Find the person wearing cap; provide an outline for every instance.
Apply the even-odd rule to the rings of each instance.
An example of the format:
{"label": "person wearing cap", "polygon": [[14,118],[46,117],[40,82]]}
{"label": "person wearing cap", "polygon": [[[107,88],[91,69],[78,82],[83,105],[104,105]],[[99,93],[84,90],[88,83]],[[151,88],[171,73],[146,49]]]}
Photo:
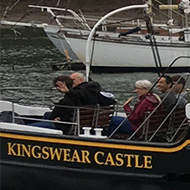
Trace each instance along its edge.
{"label": "person wearing cap", "polygon": [[129,98],[124,104],[123,106],[124,110],[128,116],[128,118],[117,116],[112,117],[109,128],[109,135],[112,134],[115,129],[120,125],[121,125],[116,132],[117,133],[122,133],[130,135],[135,131],[136,131],[143,121],[144,119],[144,113],[147,111],[153,111],[158,105],[160,101],[160,99],[157,95],[152,93],[151,91],[152,85],[150,81],[146,80],[137,80],[135,84],[135,92],[139,100],[134,106],[133,110],[129,105],[131,101],[134,98]]}

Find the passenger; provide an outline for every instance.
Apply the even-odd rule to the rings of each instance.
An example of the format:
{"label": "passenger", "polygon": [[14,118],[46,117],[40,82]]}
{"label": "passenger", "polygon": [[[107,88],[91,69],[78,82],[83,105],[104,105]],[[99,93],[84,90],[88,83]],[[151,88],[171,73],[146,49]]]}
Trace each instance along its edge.
{"label": "passenger", "polygon": [[153,111],[158,105],[160,101],[159,97],[151,92],[150,90],[152,87],[152,83],[147,80],[140,80],[135,83],[135,91],[138,97],[139,101],[134,105],[134,107],[133,111],[129,105],[130,101],[131,103],[132,98],[129,98],[125,103],[123,106],[124,109],[127,115],[129,114],[128,118],[127,119],[123,117],[117,116],[112,117],[109,128],[109,135],[121,124],[120,128],[118,129],[116,133],[122,133],[131,135],[132,133],[138,129],[138,128],[142,123],[144,119],[144,113],[147,111]]}
{"label": "passenger", "polygon": [[[51,113],[47,113],[44,115],[44,119],[47,119],[57,121],[71,121],[71,120],[73,116],[73,108],[70,107],[73,106],[79,106],[81,105],[80,100],[77,99],[73,97],[71,97],[67,94],[65,92],[64,98],[63,98],[57,103],[55,103],[55,106]],[[37,126],[46,128],[59,129],[63,131],[65,133],[67,133],[70,125],[63,124],[43,121],[44,122],[37,122],[29,124],[29,125],[33,126]],[[73,82],[70,78],[69,76],[59,76],[54,79],[54,84],[59,91],[62,92],[57,85],[57,82],[62,83],[69,89],[72,88]]]}
{"label": "passenger", "polygon": [[158,88],[161,93],[160,95],[159,93],[159,95],[161,99],[162,100],[163,100],[162,104],[164,109],[172,109],[173,107],[176,103],[176,97],[174,93],[174,92],[171,91],[172,85],[173,87],[173,82],[171,77],[167,75],[165,75],[161,77],[158,82],[157,85]]}
{"label": "passenger", "polygon": [[[73,73],[70,77],[66,76],[61,76],[57,77],[54,81],[54,84],[59,91],[63,93],[64,92],[65,93],[64,98],[59,101],[55,106],[51,113],[46,113],[44,120],[45,119],[47,119],[57,121],[68,121],[66,122],[72,121],[74,108],[70,108],[72,107],[90,105],[94,105],[98,103],[99,103],[99,99],[101,87],[98,82],[88,82],[90,83],[85,82],[84,74],[80,73],[76,72],[77,73]],[[54,128],[62,130],[65,134],[69,131],[71,125],[61,124],[62,123],[42,122],[39,122],[35,123],[29,124],[33,126],[38,126],[48,128]]]}
{"label": "passenger", "polygon": [[[57,103],[56,104],[55,108],[52,111],[49,117],[50,120],[55,120],[60,121],[58,120],[65,121],[71,121],[71,119],[73,115],[73,108],[69,108],[69,107],[74,106],[81,106],[81,104],[80,99],[75,98],[77,97],[72,97],[68,95],[70,94],[65,93],[63,98]],[[58,83],[64,84],[68,90],[71,89],[72,89],[73,83],[72,79],[68,76],[60,76],[54,79],[54,84],[59,91],[62,92],[57,84]]]}
{"label": "passenger", "polygon": [[58,87],[60,91],[64,92],[70,96],[76,98],[80,100],[82,106],[89,105],[93,105],[98,104],[101,106],[107,106],[113,104],[117,103],[116,102],[113,95],[111,93],[103,92],[102,91],[100,84],[97,82],[92,81],[88,82],[85,82],[85,78],[83,74],[78,72],[74,72],[70,77],[73,81],[73,88],[68,89],[67,86],[62,83],[58,81],[57,84]]}
{"label": "passenger", "polygon": [[69,97],[74,98],[80,100],[81,104],[81,106],[90,105],[94,105],[98,103],[98,96],[101,90],[101,87],[99,83],[97,82],[85,82],[85,78],[83,74],[78,72],[74,72],[76,73],[71,74],[70,78],[72,79],[73,83],[73,88],[68,89],[67,86],[59,81],[55,84],[59,87],[57,87],[61,92],[65,92]]}
{"label": "passenger", "polygon": [[180,108],[184,108],[187,103],[187,93],[184,88],[185,86],[185,82],[186,82],[184,78],[179,75],[174,75],[176,76],[172,76],[172,80],[174,85],[173,89],[173,93],[174,92],[179,103],[178,102],[178,107]]}

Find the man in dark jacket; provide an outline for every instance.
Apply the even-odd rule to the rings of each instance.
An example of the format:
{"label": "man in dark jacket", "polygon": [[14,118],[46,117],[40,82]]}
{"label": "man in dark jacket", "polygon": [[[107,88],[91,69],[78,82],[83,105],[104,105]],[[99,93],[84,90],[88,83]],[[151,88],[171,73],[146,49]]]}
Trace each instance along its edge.
{"label": "man in dark jacket", "polygon": [[84,76],[82,73],[76,72],[77,73],[73,73],[70,77],[73,81],[73,88],[68,89],[66,85],[65,84],[58,81],[57,83],[59,91],[64,92],[71,97],[75,98],[79,100],[80,100],[82,106],[89,105],[93,105],[98,104],[101,106],[107,106],[113,104],[117,103],[116,102],[112,96],[112,98],[105,96],[106,93],[101,92],[101,87],[99,83],[97,82],[89,81],[91,82],[85,82]]}
{"label": "man in dark jacket", "polygon": [[[81,105],[80,100],[75,98],[76,97],[71,97],[67,94],[65,94],[63,98],[57,103],[55,103],[55,106],[51,113],[47,113],[45,114],[44,119],[52,120],[57,121],[65,121],[69,122],[72,120],[73,114],[73,110],[72,106],[79,106]],[[45,121],[41,122],[37,122],[29,124],[32,126],[37,126],[47,128],[54,128],[62,130],[65,133],[67,133],[70,125],[56,122],[52,122]],[[59,76],[54,79],[54,84],[59,91],[61,92],[59,89],[59,88],[56,83],[59,82],[59,83],[63,83],[68,89],[72,88],[73,83],[72,79],[68,76],[66,76],[62,75],[64,76]]]}
{"label": "man in dark jacket", "polygon": [[73,88],[67,88],[67,86],[63,83],[59,82],[59,81],[56,83],[58,87],[58,90],[65,93],[72,98],[76,98],[76,99],[80,100],[82,106],[87,105],[91,105],[99,103],[97,97],[101,90],[101,86],[96,82],[85,82],[84,76],[82,73],[76,72],[69,77],[72,79],[73,83]]}
{"label": "man in dark jacket", "polygon": [[[69,122],[72,121],[74,109],[73,108],[77,106],[94,105],[95,105],[100,103],[100,99],[103,99],[105,105],[106,103],[106,97],[102,98],[101,96],[104,96],[100,94],[101,88],[101,86],[96,82],[90,81],[92,82],[85,82],[84,76],[82,73],[76,72],[77,73],[73,73],[70,77],[66,76],[61,76],[57,77],[54,81],[54,84],[59,91],[63,93],[65,93],[64,98],[62,99],[57,103],[56,103],[54,108],[48,117],[48,119],[56,121],[65,121]],[[54,128],[62,130],[65,133],[67,133],[70,125],[58,123],[59,122],[54,122],[54,124],[50,123],[48,124],[43,122],[39,123],[38,121],[37,125],[33,124],[35,126],[39,126],[44,127],[49,126],[50,128]]]}
{"label": "man in dark jacket", "polygon": [[176,103],[176,98],[175,94],[171,91],[172,85],[173,87],[173,82],[171,77],[167,75],[165,75],[161,77],[158,82],[157,85],[158,88],[161,93],[160,95],[159,93],[159,95],[161,99],[162,100],[163,100],[162,104],[165,109],[172,109],[173,107]]}

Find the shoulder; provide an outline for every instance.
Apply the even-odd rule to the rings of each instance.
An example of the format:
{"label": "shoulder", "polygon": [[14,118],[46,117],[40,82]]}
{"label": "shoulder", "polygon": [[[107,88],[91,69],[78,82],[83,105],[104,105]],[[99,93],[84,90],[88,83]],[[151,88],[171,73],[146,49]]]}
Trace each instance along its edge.
{"label": "shoulder", "polygon": [[100,84],[97,82],[91,81],[87,83],[89,86],[98,86],[99,88]]}
{"label": "shoulder", "polygon": [[158,103],[160,100],[159,96],[156,94],[151,93],[147,94],[147,96],[145,98],[146,103],[147,101],[153,103]]}

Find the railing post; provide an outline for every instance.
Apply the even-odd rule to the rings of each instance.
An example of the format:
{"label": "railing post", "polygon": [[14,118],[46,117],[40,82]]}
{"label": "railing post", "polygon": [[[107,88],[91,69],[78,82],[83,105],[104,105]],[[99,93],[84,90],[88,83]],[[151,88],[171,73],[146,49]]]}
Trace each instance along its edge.
{"label": "railing post", "polygon": [[13,121],[11,122],[15,123],[14,110],[14,103],[12,103],[12,119]]}

